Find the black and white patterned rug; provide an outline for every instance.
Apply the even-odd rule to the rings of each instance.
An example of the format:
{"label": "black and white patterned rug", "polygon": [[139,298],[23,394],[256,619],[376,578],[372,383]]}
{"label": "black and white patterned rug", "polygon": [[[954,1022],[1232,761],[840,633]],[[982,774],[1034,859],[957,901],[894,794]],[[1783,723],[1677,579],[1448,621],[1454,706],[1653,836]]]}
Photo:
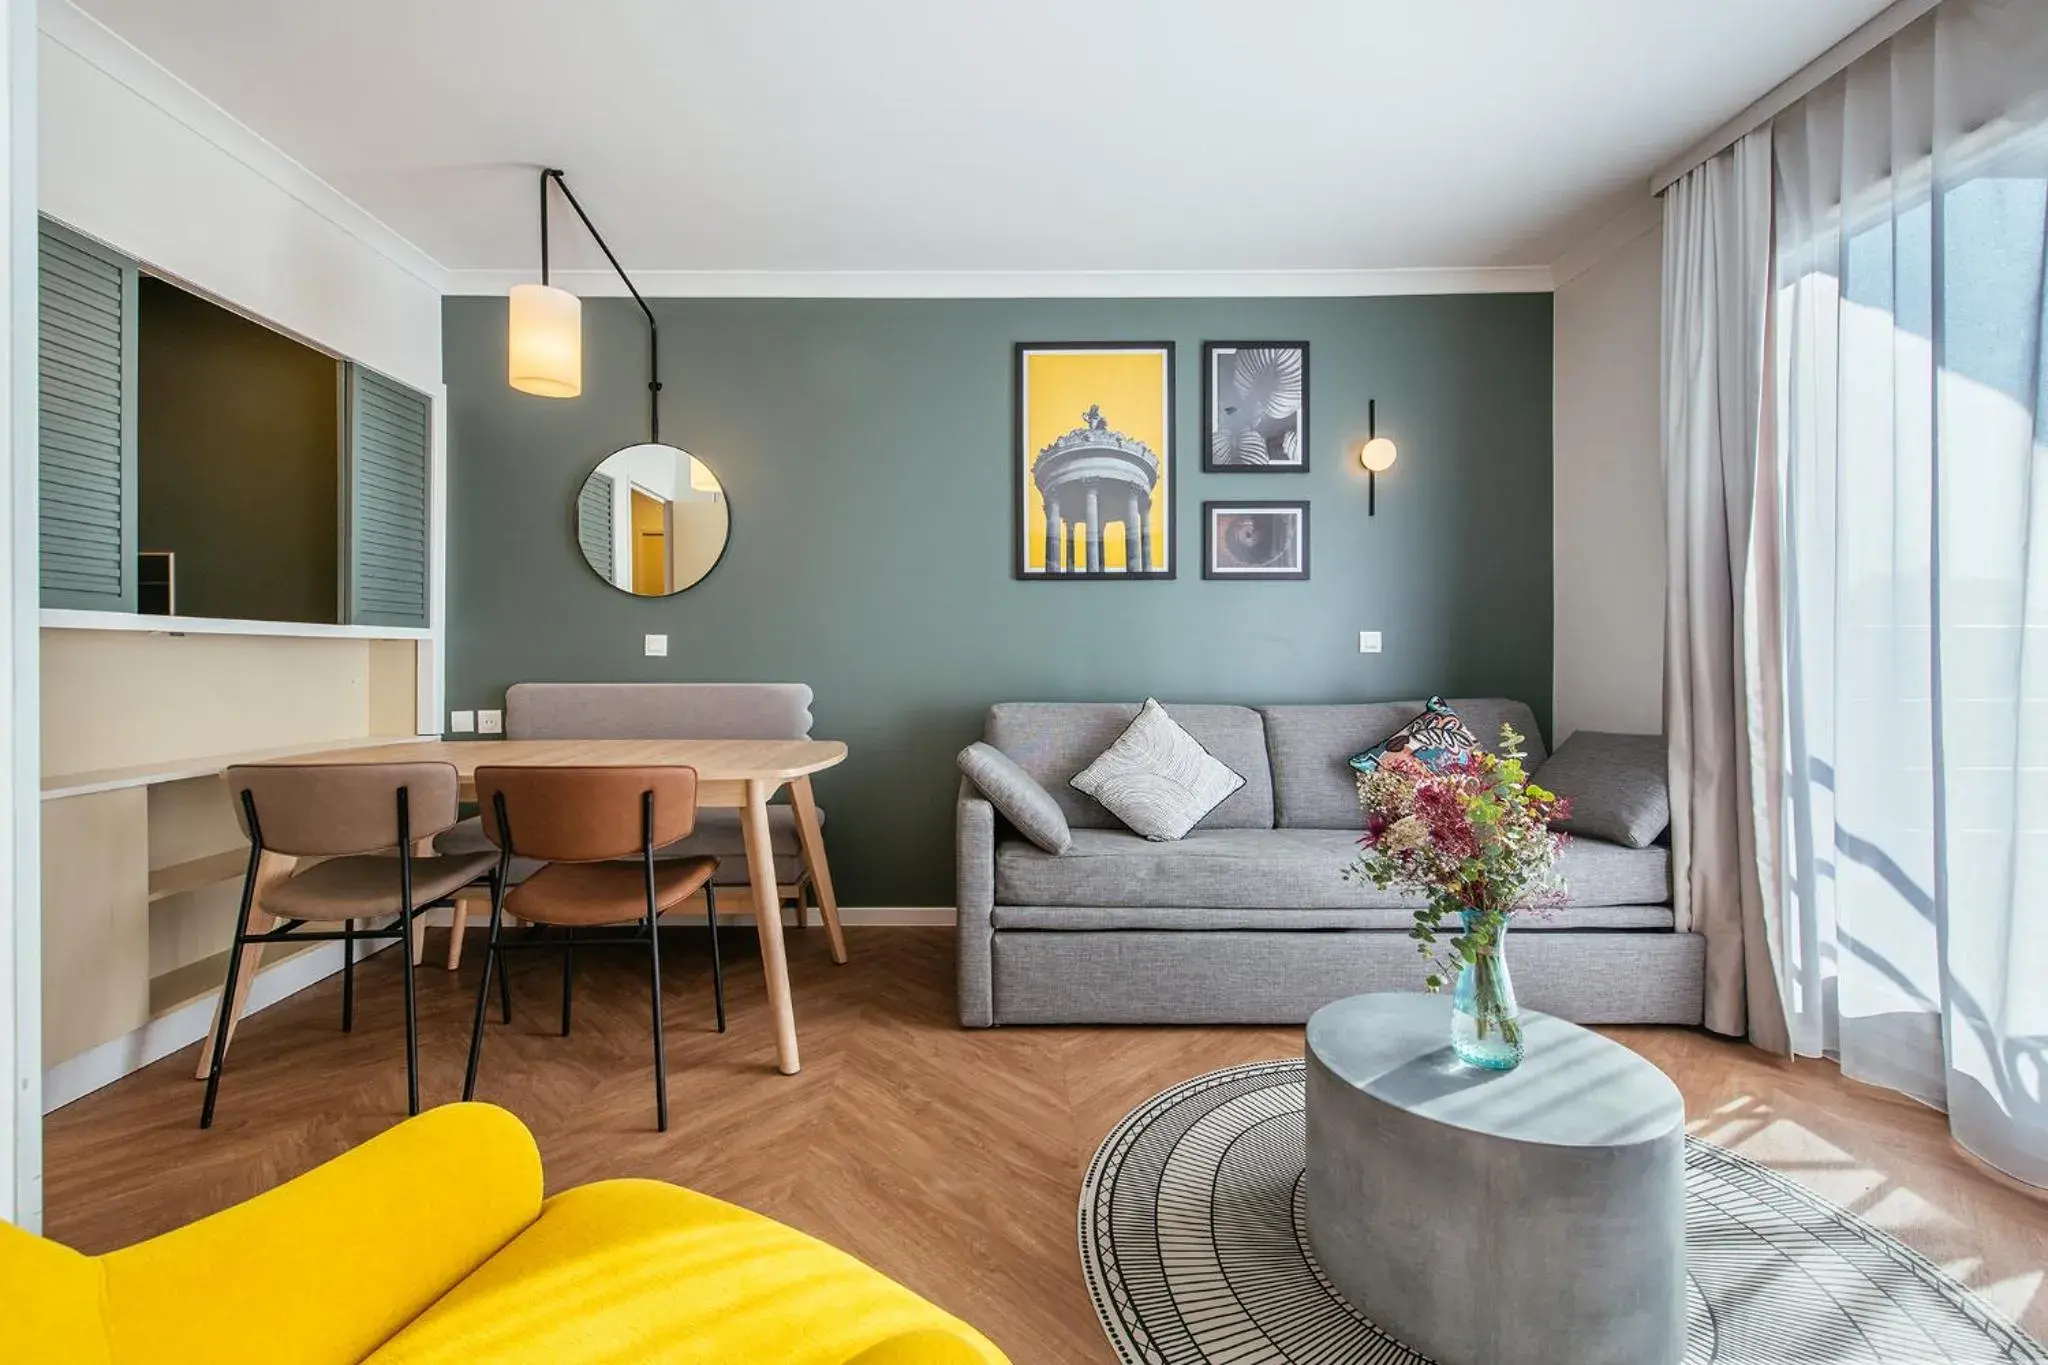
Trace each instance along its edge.
{"label": "black and white patterned rug", "polygon": [[[1323,1276],[1307,1243],[1301,1205],[1305,1160],[1302,1062],[1283,1061],[1236,1067],[1195,1078],[1156,1096],[1122,1120],[1099,1148],[1084,1182],[1079,1213],[1080,1250],[1087,1283],[1107,1335],[1126,1365],[1424,1365],[1424,1359],[1383,1333],[1349,1306]],[[1875,1227],[1762,1166],[1699,1139],[1686,1139],[1689,1365],[1938,1365],[2048,1365],[2048,1353],[1932,1263]]]}

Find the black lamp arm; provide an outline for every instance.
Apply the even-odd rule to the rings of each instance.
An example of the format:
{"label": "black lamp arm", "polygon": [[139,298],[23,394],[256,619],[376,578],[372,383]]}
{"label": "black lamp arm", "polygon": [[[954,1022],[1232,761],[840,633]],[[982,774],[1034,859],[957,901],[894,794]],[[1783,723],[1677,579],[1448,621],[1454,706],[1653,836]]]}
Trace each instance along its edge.
{"label": "black lamp arm", "polygon": [[567,185],[564,171],[546,167],[541,174],[541,210],[542,282],[547,284],[549,269],[547,195],[548,182],[553,181],[590,234],[645,316],[649,331],[649,343],[650,443],[659,443],[659,406],[658,325],[654,314],[601,234]]}

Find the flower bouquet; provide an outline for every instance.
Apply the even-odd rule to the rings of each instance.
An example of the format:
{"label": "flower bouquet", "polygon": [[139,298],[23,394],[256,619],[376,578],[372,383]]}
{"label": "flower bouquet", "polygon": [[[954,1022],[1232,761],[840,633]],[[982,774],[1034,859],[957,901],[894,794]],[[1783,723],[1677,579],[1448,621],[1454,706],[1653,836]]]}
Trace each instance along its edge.
{"label": "flower bouquet", "polygon": [[1505,934],[1511,915],[1560,905],[1566,893],[1555,869],[1567,837],[1550,829],[1550,823],[1568,816],[1570,803],[1530,781],[1523,768],[1523,737],[1504,724],[1500,755],[1472,751],[1433,768],[1407,753],[1390,752],[1358,782],[1367,823],[1360,854],[1345,872],[1346,878],[1423,895],[1410,935],[1430,965],[1424,984],[1433,993],[1454,982],[1453,1046],[1466,1062],[1498,1070],[1512,1069],[1522,1058],[1522,1031],[1504,955]]}

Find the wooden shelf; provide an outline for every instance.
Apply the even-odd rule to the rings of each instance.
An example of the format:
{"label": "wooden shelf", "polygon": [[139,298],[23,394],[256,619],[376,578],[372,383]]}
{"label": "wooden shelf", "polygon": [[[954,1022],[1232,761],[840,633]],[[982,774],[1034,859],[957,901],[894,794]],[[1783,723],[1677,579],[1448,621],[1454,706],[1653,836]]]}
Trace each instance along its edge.
{"label": "wooden shelf", "polygon": [[[224,950],[151,978],[149,985],[150,1016],[158,1017],[176,1010],[197,1000],[217,996],[225,980],[229,950]],[[326,945],[320,941],[301,944],[270,945],[266,948],[258,976],[302,954]]]}
{"label": "wooden shelf", "polygon": [[151,870],[148,879],[148,900],[151,904],[168,897],[196,890],[241,877],[246,873],[249,856],[247,849],[225,851]]}
{"label": "wooden shelf", "polygon": [[48,800],[213,776],[236,764],[278,760],[339,750],[380,745],[410,743],[421,738],[414,734],[358,737],[168,759],[152,763],[63,774],[45,774],[42,779],[42,799]]}

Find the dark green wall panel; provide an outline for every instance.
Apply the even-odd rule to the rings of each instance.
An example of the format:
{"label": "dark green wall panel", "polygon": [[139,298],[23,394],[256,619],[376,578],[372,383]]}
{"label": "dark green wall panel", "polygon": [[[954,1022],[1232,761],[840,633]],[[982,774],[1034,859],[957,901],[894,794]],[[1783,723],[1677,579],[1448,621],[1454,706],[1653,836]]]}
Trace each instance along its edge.
{"label": "dark green wall panel", "polygon": [[[918,301],[660,300],[664,435],[710,463],[732,499],[732,544],[720,565],[698,588],[666,600],[632,599],[600,582],[576,549],[575,501],[585,474],[612,448],[646,439],[644,327],[629,301],[586,301],[585,395],[565,402],[520,395],[505,385],[505,300],[452,298],[444,310],[450,422],[450,707],[494,707],[517,680],[796,680],[815,687],[816,734],[848,741],[850,761],[818,782],[841,900],[854,905],[950,905],[953,753],[978,736],[985,707],[1006,699],[1142,699],[1252,702],[1366,700],[1440,693],[1516,695],[1548,720],[1551,684],[1551,304],[1547,294],[1362,299]],[[1178,580],[1168,583],[1020,583],[1011,580],[1011,349],[1014,341],[1165,339],[1178,343]],[[1200,342],[1264,338],[1311,342],[1312,474],[1204,476],[1199,469]],[[1215,583],[1200,578],[1200,502],[1220,498],[1307,498],[1312,504],[1313,580],[1303,583]],[[1372,397],[1401,461],[1380,483],[1379,516],[1366,518],[1365,477],[1353,459]],[[643,657],[644,633],[667,632],[669,657]],[[1385,653],[1360,656],[1359,630],[1383,631]]]}
{"label": "dark green wall panel", "polygon": [[178,613],[200,617],[330,623],[339,620],[339,469],[338,364],[335,359],[163,281],[145,276],[140,288],[139,423],[139,549],[176,552]]}

